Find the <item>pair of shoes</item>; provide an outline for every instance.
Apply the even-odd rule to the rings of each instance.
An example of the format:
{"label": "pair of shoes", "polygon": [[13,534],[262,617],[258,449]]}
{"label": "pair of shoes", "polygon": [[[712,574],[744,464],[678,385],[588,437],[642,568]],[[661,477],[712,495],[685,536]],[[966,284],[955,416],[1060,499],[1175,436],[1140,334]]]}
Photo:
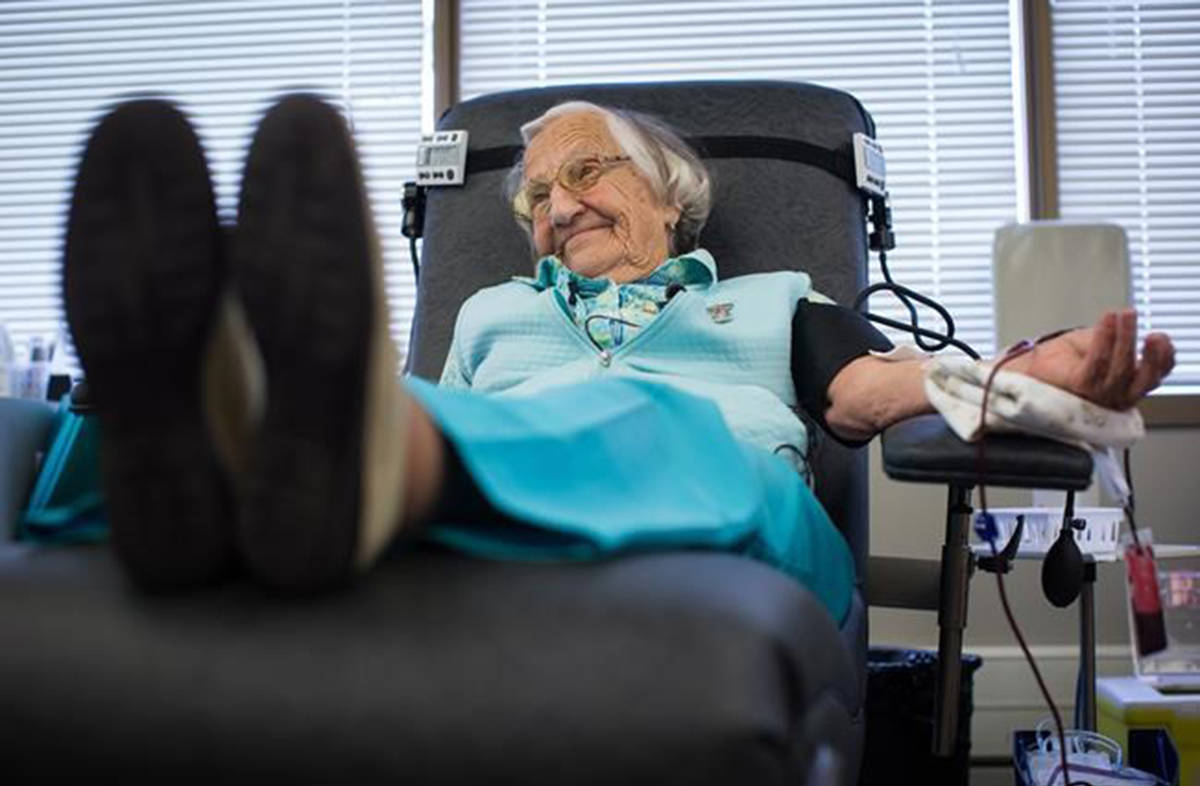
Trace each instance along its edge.
{"label": "pair of shoes", "polygon": [[64,255],[64,299],[74,342],[100,418],[103,478],[115,551],[134,582],[148,589],[184,588],[210,583],[230,574],[240,563],[253,579],[273,588],[308,592],[343,584],[382,550],[399,525],[408,398],[397,381],[397,356],[390,339],[380,257],[353,142],[339,113],[314,97],[299,95],[282,99],[262,118],[248,154],[242,181],[237,225],[228,239],[217,221],[212,185],[201,145],[183,114],[166,102],[143,99],[118,106],[96,126],[82,157],[70,209]]}

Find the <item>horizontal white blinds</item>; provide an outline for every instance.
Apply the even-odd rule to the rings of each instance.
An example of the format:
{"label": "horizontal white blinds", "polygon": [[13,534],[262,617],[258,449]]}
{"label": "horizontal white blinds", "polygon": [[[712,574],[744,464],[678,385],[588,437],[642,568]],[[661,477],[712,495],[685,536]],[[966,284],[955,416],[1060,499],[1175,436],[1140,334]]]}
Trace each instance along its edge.
{"label": "horizontal white blinds", "polygon": [[420,129],[422,14],[420,0],[209,0],[205,2],[33,1],[0,3],[0,320],[13,332],[22,350],[32,335],[54,336],[61,322],[59,265],[65,213],[78,156],[92,124],[107,108],[126,95],[154,93],[177,101],[192,118],[209,155],[222,220],[233,222],[242,160],[255,123],[274,97],[295,89],[313,90],[331,99],[352,121],[383,239],[394,334],[406,338],[414,299],[408,248],[399,231],[402,182],[410,177]]}
{"label": "horizontal white blinds", "polygon": [[[860,99],[876,120],[879,138],[886,151],[898,247],[888,260],[895,279],[943,301],[959,321],[960,336],[986,354],[993,344],[990,256],[994,229],[1016,217],[1016,198],[1008,0],[915,1],[909,0],[846,0],[839,2],[705,0],[701,2],[637,2],[630,0],[461,0],[461,87],[464,97],[505,89],[568,83],[763,78],[817,82],[849,91]],[[900,311],[884,296],[875,296],[872,310],[898,317]]]}
{"label": "horizontal white blinds", "polygon": [[1130,2],[1073,0],[1052,4],[1060,208],[1063,217],[1110,220],[1123,225],[1128,235],[1133,275],[1133,288],[1143,330],[1168,330],[1179,351],[1171,385],[1200,386],[1200,221],[1196,207],[1200,197],[1200,2]]}

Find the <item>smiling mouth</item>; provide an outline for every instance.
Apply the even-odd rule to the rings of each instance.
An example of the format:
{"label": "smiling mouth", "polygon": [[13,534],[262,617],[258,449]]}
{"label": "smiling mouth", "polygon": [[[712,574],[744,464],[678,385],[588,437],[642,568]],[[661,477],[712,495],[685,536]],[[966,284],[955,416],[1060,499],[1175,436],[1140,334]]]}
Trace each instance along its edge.
{"label": "smiling mouth", "polygon": [[562,245],[565,248],[571,241],[580,237],[608,228],[604,226],[600,226],[579,231],[573,234],[564,241]]}

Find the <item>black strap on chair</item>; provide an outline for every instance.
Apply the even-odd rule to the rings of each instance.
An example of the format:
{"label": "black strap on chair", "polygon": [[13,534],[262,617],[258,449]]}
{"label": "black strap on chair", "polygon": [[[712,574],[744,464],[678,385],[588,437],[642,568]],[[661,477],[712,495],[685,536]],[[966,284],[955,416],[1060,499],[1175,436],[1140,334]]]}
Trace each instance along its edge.
{"label": "black strap on chair", "polygon": [[857,191],[856,170],[852,151],[848,149],[834,150],[798,140],[786,138],[742,135],[727,136],[706,136],[689,138],[687,142],[700,152],[701,157],[711,159],[752,158],[782,160],[805,164],[822,170],[843,181],[853,190]]}
{"label": "black strap on chair", "polygon": [[[844,181],[853,189],[857,189],[853,154],[848,150],[833,150],[791,138],[743,135],[689,137],[684,140],[699,153],[702,158],[715,159],[740,158],[755,158],[791,161],[816,167]],[[468,152],[466,166],[467,175],[508,168],[514,165],[524,148],[518,145],[485,148]]]}

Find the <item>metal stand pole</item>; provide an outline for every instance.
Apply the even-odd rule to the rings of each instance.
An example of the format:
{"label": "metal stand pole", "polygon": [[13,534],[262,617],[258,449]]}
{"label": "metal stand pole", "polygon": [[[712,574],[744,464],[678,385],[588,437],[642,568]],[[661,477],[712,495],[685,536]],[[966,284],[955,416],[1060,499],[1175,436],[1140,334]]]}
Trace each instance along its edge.
{"label": "metal stand pole", "polygon": [[970,488],[952,486],[949,491],[945,540],[942,551],[939,616],[938,677],[934,694],[935,709],[932,752],[935,756],[948,757],[954,755],[957,739],[961,682],[963,632],[966,626],[969,581],[974,565],[973,556],[968,544],[972,509],[969,503]]}
{"label": "metal stand pole", "polygon": [[1080,596],[1080,680],[1082,684],[1079,693],[1080,706],[1077,715],[1077,726],[1084,730],[1095,731],[1097,727],[1096,709],[1095,626],[1094,592],[1097,573],[1095,560],[1085,554],[1084,571],[1084,579]]}

